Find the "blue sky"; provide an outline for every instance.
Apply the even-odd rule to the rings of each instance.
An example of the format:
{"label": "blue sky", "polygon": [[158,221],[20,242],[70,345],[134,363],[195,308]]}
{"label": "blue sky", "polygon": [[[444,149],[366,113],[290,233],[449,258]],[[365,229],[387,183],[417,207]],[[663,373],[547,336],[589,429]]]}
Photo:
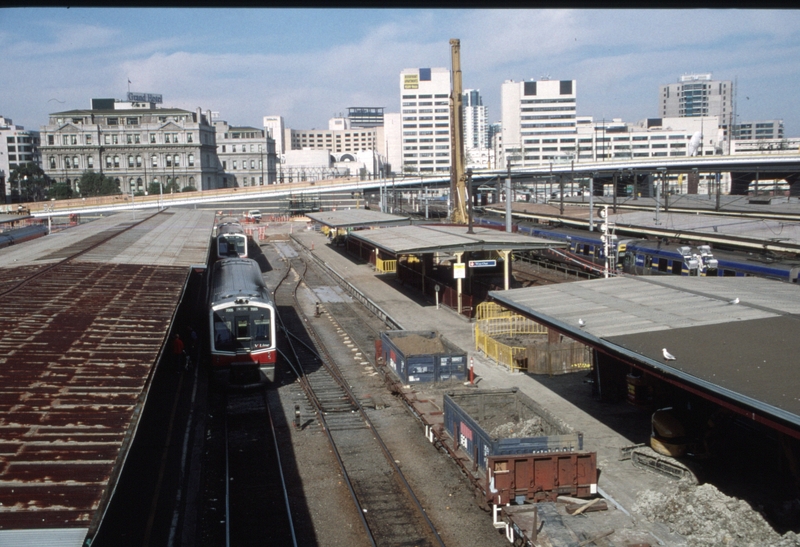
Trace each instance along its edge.
{"label": "blue sky", "polygon": [[0,8],[0,114],[29,129],[39,129],[51,112],[89,107],[92,97],[124,98],[131,80],[131,91],[163,94],[164,106],[215,111],[230,124],[260,126],[263,115],[283,115],[287,126],[296,129],[327,128],[328,119],[352,106],[383,106],[387,112],[399,112],[399,72],[406,67],[451,67],[449,38],[460,38],[464,88],[480,89],[492,123],[500,120],[500,86],[504,80],[577,79],[578,115],[634,122],[657,115],[658,85],[675,82],[683,73],[712,73],[713,79],[738,81],[738,120],[784,119],[786,136],[800,136],[800,10],[540,10],[264,9]]}

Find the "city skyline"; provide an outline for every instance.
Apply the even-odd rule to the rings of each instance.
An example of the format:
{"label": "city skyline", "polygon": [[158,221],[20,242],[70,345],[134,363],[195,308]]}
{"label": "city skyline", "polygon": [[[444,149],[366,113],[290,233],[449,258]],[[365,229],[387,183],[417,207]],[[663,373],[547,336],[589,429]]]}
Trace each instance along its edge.
{"label": "city skyline", "polygon": [[800,88],[800,12],[771,10],[542,10],[262,9],[13,8],[0,10],[0,40],[4,53],[0,66],[7,80],[0,94],[0,114],[31,130],[38,130],[51,112],[89,108],[92,97],[124,98],[129,90],[162,94],[165,107],[211,110],[233,125],[260,126],[263,115],[283,115],[287,127],[299,129],[325,128],[329,119],[355,106],[384,107],[387,113],[401,110],[396,76],[406,68],[436,67],[451,68],[449,38],[460,38],[464,89],[479,89],[491,124],[500,120],[500,90],[504,80],[575,79],[578,86],[577,115],[633,122],[658,115],[659,85],[672,83],[686,73],[711,73],[714,80],[738,81],[736,113],[739,121],[783,119],[786,137],[800,136],[800,114],[796,106]]}

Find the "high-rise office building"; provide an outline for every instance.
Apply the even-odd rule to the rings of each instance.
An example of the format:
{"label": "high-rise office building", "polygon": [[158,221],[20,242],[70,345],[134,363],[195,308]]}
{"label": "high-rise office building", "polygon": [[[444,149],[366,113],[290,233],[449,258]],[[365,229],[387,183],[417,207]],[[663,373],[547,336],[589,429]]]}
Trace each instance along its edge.
{"label": "high-rise office building", "polygon": [[465,148],[470,149],[484,150],[488,148],[488,118],[487,107],[482,104],[482,98],[479,90],[466,89],[463,94],[464,128],[464,138]]}
{"label": "high-rise office building", "polygon": [[449,171],[451,165],[450,144],[450,115],[449,100],[451,87],[450,70],[446,68],[415,68],[403,70],[400,74],[403,161],[402,172],[411,173],[444,173]]}
{"label": "high-rise office building", "polygon": [[509,161],[512,166],[538,165],[547,162],[573,158],[576,154],[576,80],[571,80],[505,81],[501,89],[502,127],[502,137],[505,163],[497,167],[505,167]]}
{"label": "high-rise office building", "polygon": [[0,202],[4,203],[18,188],[7,187],[11,173],[18,167],[32,162],[38,165],[41,163],[39,153],[39,132],[25,130],[23,126],[14,125],[11,119],[0,116]]}
{"label": "high-rise office building", "polygon": [[732,115],[734,90],[732,81],[713,81],[709,72],[705,74],[686,74],[681,76],[677,83],[661,85],[659,92],[659,114],[661,118],[672,117],[685,117],[718,116],[721,125],[727,125]]}

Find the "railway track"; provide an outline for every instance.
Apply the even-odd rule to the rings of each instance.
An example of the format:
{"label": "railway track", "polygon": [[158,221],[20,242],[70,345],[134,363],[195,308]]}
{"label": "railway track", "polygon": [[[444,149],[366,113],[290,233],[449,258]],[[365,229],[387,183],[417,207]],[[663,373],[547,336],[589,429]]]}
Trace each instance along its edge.
{"label": "railway track", "polygon": [[268,545],[298,546],[289,504],[287,489],[275,431],[266,392],[260,389],[256,392],[230,392],[226,394],[224,433],[225,439],[225,483],[226,487],[225,522],[225,546]]}
{"label": "railway track", "polygon": [[[363,406],[351,389],[337,362],[353,355],[335,354],[312,328],[307,328],[309,320],[298,297],[298,288],[304,283],[310,290],[328,288],[331,280],[323,279],[299,256],[287,259],[288,269],[275,291],[275,301],[280,313],[285,345],[282,349],[283,356],[296,375],[326,435],[359,514],[369,544],[377,546],[443,546],[442,540],[382,439],[371,422]],[[360,329],[366,333],[366,338],[358,343],[362,346],[368,343],[370,329]],[[349,316],[353,322],[365,321],[352,311]],[[357,347],[353,351],[365,351],[364,347]],[[339,310],[339,317],[346,310]]]}

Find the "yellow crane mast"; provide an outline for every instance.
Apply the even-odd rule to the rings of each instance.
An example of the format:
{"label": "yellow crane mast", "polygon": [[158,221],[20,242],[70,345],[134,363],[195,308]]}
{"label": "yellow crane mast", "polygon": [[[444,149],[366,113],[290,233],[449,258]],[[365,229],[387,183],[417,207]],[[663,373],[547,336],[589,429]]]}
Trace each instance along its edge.
{"label": "yellow crane mast", "polygon": [[460,39],[451,39],[452,86],[450,103],[451,107],[451,198],[452,210],[451,221],[456,224],[467,224],[467,203],[465,159],[463,136],[463,95],[462,76],[460,64]]}

